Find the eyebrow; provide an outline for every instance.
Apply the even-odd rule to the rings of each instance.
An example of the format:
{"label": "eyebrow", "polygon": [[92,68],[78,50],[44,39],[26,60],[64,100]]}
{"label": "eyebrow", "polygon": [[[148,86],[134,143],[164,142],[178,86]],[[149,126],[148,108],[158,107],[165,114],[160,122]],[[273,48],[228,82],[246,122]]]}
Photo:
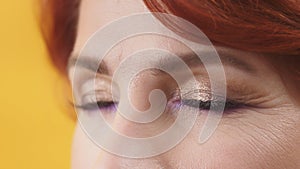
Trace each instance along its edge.
{"label": "eyebrow", "polygon": [[[105,61],[103,59],[100,64],[99,66],[99,60],[97,60],[97,58],[86,56],[81,56],[79,59],[78,54],[72,54],[68,62],[68,66],[67,69],[76,65],[82,68],[85,68],[91,71],[96,72],[100,74],[104,74],[109,75],[109,72],[108,67]],[[222,64],[225,65],[231,66],[249,74],[255,74],[257,71],[254,66],[239,58],[235,57],[233,53],[223,50],[218,50],[218,53],[220,57]],[[195,66],[203,65],[199,57],[192,52],[188,53],[186,53],[179,55],[180,57],[187,65],[192,67]],[[210,57],[211,55],[215,55],[215,52],[211,51],[205,51],[201,53],[204,57]],[[176,65],[178,62],[175,61],[173,62],[169,60],[164,64],[172,65]],[[216,64],[212,61],[205,64]],[[247,57],[242,57],[245,58]]]}
{"label": "eyebrow", "polygon": [[108,74],[108,69],[107,65],[104,60],[101,61],[99,66],[98,62],[100,62],[95,58],[89,57],[85,57],[83,56],[79,58],[78,56],[80,56],[77,54],[72,54],[68,62],[67,70],[68,72],[70,67],[78,66],[82,68],[85,68],[91,71],[96,72],[103,74]]}

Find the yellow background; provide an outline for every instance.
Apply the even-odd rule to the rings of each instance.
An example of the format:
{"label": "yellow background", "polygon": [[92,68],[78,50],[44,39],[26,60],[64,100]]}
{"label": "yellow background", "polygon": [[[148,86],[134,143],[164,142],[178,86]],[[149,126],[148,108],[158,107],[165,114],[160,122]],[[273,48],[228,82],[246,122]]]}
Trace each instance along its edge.
{"label": "yellow background", "polygon": [[6,1],[2,0],[0,7],[0,35],[1,39],[0,44],[1,53],[0,68],[0,77],[1,77],[0,90],[0,169],[68,169],[70,166],[70,151],[73,127],[74,123],[66,112],[67,110],[62,103],[64,99],[64,95],[60,75],[54,70],[47,57],[46,50],[40,35],[37,20],[37,7],[32,0],[10,0]]}

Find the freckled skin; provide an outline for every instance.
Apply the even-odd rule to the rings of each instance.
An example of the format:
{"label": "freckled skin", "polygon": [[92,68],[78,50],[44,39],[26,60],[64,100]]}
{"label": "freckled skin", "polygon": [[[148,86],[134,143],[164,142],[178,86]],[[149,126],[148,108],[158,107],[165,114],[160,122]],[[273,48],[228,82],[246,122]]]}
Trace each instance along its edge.
{"label": "freckled skin", "polygon": [[[209,141],[200,145],[197,141],[201,128],[205,120],[205,113],[199,116],[193,129],[183,141],[170,151],[155,157],[146,159],[133,159],[117,157],[102,150],[93,144],[78,125],[75,130],[72,155],[72,169],[92,169],[96,168],[123,169],[158,169],[162,168],[173,169],[296,169],[300,168],[300,111],[298,106],[293,103],[278,75],[269,67],[261,57],[251,54],[244,56],[242,51],[228,49],[257,69],[257,75],[250,75],[231,67],[225,67],[229,97],[240,98],[254,106],[247,106],[233,110],[224,116],[216,131]],[[108,0],[83,0],[80,10],[80,17],[77,38],[74,53],[78,53],[89,37],[100,27],[120,17],[135,13],[149,11],[143,3],[129,0],[120,1]],[[149,47],[164,49],[177,53],[188,49],[174,40],[158,36],[146,35],[129,39],[116,46],[109,57],[104,59],[110,72],[114,72],[122,60],[135,51]],[[173,120],[168,117],[146,127],[135,125],[125,125],[125,121],[120,120],[117,125],[113,125],[115,129],[132,136],[140,136],[155,135],[171,125]],[[170,80],[162,79],[148,81],[150,75],[144,75],[135,86],[134,91],[138,93],[131,98],[136,105],[148,107],[143,98],[147,96],[144,89],[151,89],[156,87],[169,88]],[[111,115],[109,121],[113,124],[115,119]],[[70,68],[70,74],[75,70]]]}

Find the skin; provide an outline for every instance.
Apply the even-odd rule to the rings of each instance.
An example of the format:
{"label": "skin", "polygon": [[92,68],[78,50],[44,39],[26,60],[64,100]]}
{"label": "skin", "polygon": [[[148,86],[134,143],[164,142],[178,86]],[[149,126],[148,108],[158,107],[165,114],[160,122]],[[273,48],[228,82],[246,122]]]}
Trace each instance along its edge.
{"label": "skin", "polygon": [[[230,64],[224,64],[228,93],[227,97],[245,103],[245,106],[230,110],[225,113],[214,135],[205,144],[198,144],[197,140],[207,112],[203,110],[191,131],[183,141],[174,148],[163,154],[148,159],[134,159],[118,157],[99,148],[86,136],[81,127],[77,125],[74,136],[72,156],[72,169],[96,169],[107,168],[114,169],[123,168],[133,169],[137,168],[146,169],[172,168],[177,169],[274,169],[295,169],[300,168],[300,109],[288,94],[279,76],[272,68],[267,61],[267,57],[256,54],[218,46],[216,50],[228,52],[235,58],[244,62],[255,71],[251,73]],[[118,18],[132,14],[149,11],[141,1],[89,0],[82,0],[81,4],[77,38],[73,53],[79,53],[84,44],[91,35],[101,27]],[[104,76],[100,74],[95,78],[103,83],[109,84],[112,75],[116,70],[121,62],[131,54],[138,50],[149,48],[155,48],[164,49],[180,55],[182,51],[186,52],[190,49],[169,38],[155,35],[143,35],[128,39],[118,45],[104,58],[109,74]],[[130,99],[135,107],[143,111],[149,108],[148,96],[151,90],[159,88],[167,93],[177,86],[170,76],[164,75],[154,75],[148,71],[140,74],[134,82],[134,87],[131,91]],[[155,122],[143,126],[128,121],[117,114],[106,115],[107,121],[112,125],[114,129],[128,136],[137,137],[153,136],[165,130],[174,122],[174,118],[169,115],[164,115]],[[192,71],[199,81],[199,87],[209,87],[207,73],[202,69]],[[74,71],[74,66],[70,65],[69,69],[70,80]],[[82,68],[82,77],[92,73]],[[99,85],[99,89],[109,91],[105,85]],[[108,98],[112,94],[106,94]]]}

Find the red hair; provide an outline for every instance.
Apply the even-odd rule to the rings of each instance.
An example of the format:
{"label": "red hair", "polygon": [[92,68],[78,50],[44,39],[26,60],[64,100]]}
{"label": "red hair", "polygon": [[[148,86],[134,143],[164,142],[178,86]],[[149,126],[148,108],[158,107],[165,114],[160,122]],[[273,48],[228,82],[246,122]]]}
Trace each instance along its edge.
{"label": "red hair", "polygon": [[52,61],[59,71],[65,74],[66,72],[66,68],[69,56],[73,49],[76,37],[77,25],[78,21],[79,13],[80,0],[41,0],[41,15],[40,24],[43,37],[44,37],[49,54]]}
{"label": "red hair", "polygon": [[[199,1],[195,0],[145,0],[144,2],[151,11],[158,12],[170,13],[183,18],[191,22],[201,29],[213,43],[219,45],[247,51],[256,52],[277,56],[272,62],[276,62],[276,66],[283,72],[284,78],[287,78],[286,74],[293,76],[294,84],[296,79],[295,89],[300,92],[299,85],[300,42],[300,0],[278,0],[274,1],[246,0],[203,0]],[[78,20],[80,0],[44,0],[42,4],[42,13],[41,26],[45,41],[52,60],[54,64],[61,72],[66,73],[67,62],[74,45],[76,37],[76,31]]]}
{"label": "red hair", "polygon": [[300,55],[300,2],[296,0],[282,0],[270,1],[248,0],[242,0],[238,1],[234,0],[204,0],[200,1],[192,0],[188,1],[184,0],[159,0],[159,4],[157,0],[148,0],[144,3],[153,11],[170,13],[183,18],[194,24],[206,34],[213,43],[233,48],[256,52],[279,54],[293,54]]}

